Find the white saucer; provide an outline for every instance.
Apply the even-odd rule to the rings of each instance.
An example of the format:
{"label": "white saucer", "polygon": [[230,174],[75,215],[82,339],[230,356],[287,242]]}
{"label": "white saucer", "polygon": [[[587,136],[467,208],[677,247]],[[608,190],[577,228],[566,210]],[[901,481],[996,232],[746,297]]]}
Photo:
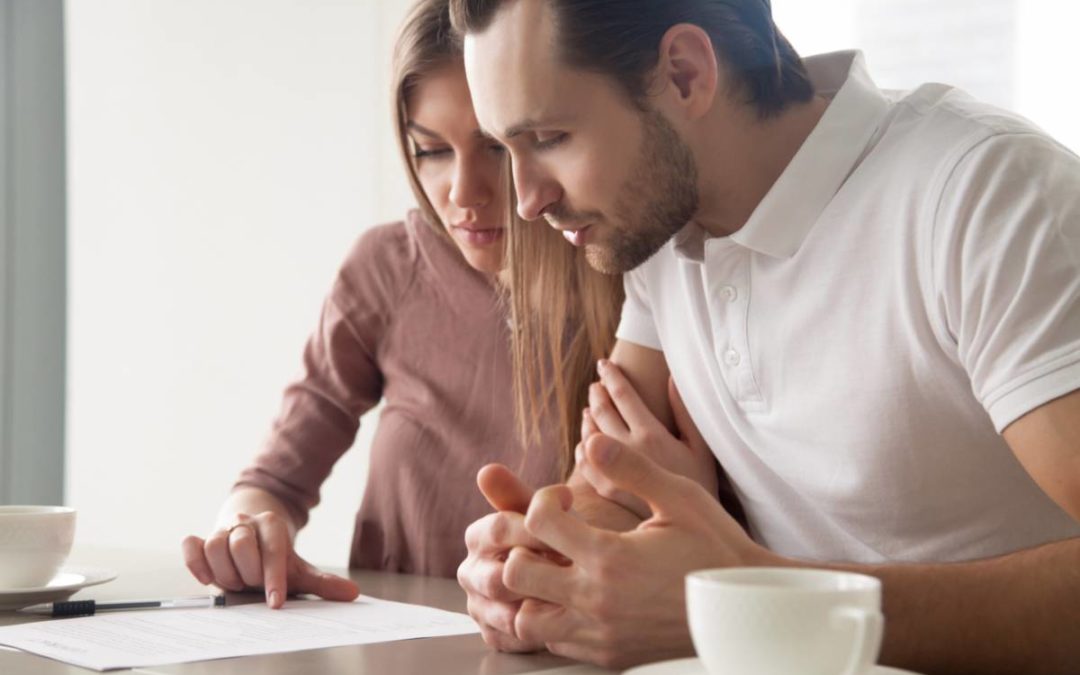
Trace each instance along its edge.
{"label": "white saucer", "polygon": [[65,600],[76,592],[87,587],[105,583],[114,580],[118,575],[113,571],[99,568],[83,567],[68,567],[63,569],[46,585],[41,587],[14,589],[0,589],[0,610],[13,610],[35,604]]}
{"label": "white saucer", "polygon": [[[669,660],[641,666],[624,671],[623,675],[707,675],[707,671],[698,657]],[[877,665],[866,675],[919,675],[913,672]]]}

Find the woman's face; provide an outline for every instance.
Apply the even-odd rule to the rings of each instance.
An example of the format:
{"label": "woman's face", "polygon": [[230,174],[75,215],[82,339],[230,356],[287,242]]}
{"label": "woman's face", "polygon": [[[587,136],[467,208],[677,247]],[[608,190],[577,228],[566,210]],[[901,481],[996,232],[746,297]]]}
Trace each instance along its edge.
{"label": "woman's face", "polygon": [[471,267],[488,274],[497,274],[502,266],[506,211],[502,147],[481,132],[473,110],[463,66],[459,63],[448,65],[422,77],[413,91],[407,106],[407,127],[415,160],[416,172],[421,186],[443,224]]}

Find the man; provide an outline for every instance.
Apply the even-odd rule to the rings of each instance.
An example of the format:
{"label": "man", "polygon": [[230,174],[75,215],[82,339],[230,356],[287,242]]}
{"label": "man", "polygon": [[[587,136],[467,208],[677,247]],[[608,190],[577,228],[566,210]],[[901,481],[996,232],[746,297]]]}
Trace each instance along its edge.
{"label": "man", "polygon": [[[587,438],[570,483],[530,494],[504,468],[485,469],[478,481],[499,512],[473,525],[459,577],[488,642],[507,651],[541,648],[606,665],[622,665],[690,652],[681,579],[691,569],[732,565],[802,565],[856,570],[882,578],[887,626],[881,661],[924,672],[1076,673],[1080,665],[1080,160],[1026,122],[937,84],[898,96],[876,88],[858,55],[846,52],[802,61],[774,26],[767,0],[451,0],[456,25],[465,35],[466,69],[479,121],[510,150],[521,217],[548,219],[602,271],[626,272],[627,299],[612,362],[602,364],[583,431]],[[692,449],[709,445],[730,477],[746,510],[752,539],[694,482],[661,469],[680,445],[659,420],[667,367],[703,439],[689,439]],[[629,506],[644,499],[640,523],[592,488]]]}

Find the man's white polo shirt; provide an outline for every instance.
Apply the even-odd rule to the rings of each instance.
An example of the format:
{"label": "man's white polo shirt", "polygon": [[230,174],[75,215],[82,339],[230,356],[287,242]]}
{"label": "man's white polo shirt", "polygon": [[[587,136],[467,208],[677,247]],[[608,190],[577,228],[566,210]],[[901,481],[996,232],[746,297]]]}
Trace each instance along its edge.
{"label": "man's white polo shirt", "polygon": [[1080,535],[1080,527],[1035,485],[998,433],[1020,415],[1080,387],[1080,160],[1023,119],[975,101],[953,88],[929,84],[905,95],[886,95],[873,84],[858,53],[847,52],[806,59],[818,92],[833,98],[824,117],[743,228],[730,237],[709,238],[691,222],[650,260],[626,276],[627,297],[618,338],[663,351],[689,411],[737,488],[756,539],[778,553],[814,560],[881,561],[965,561]]}

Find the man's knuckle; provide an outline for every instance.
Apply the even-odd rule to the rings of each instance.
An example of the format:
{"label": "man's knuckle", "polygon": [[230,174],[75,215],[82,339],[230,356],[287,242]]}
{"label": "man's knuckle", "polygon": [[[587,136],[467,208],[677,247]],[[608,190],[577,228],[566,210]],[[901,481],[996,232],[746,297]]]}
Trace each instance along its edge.
{"label": "man's knuckle", "polygon": [[502,636],[499,632],[488,626],[481,624],[480,627],[482,638],[487,645],[492,648],[499,651],[503,651],[501,648]]}
{"label": "man's knuckle", "polygon": [[500,580],[503,587],[512,590],[520,589],[521,573],[521,564],[518,562],[519,558],[512,555],[503,566]]}
{"label": "man's knuckle", "polygon": [[492,542],[498,545],[502,543],[508,538],[512,528],[508,514],[499,512],[495,516],[490,523],[489,532],[489,536]]}
{"label": "man's knuckle", "polygon": [[486,530],[492,518],[496,514],[490,514],[482,518],[473,522],[466,528],[465,535],[465,542],[468,550],[472,551],[481,547]]}
{"label": "man's knuckle", "polygon": [[505,593],[502,575],[494,571],[490,571],[483,574],[479,586],[479,591],[484,597],[495,600],[502,598]]}
{"label": "man's knuckle", "polygon": [[469,590],[467,580],[471,562],[471,558],[468,557],[460,563],[456,571],[456,579],[459,585],[460,586],[467,591]]}
{"label": "man's knuckle", "polygon": [[528,512],[524,517],[523,523],[527,532],[535,532],[538,527],[542,527],[546,517],[542,512],[535,509],[530,508]]}
{"label": "man's knuckle", "polygon": [[518,610],[516,606],[506,603],[499,603],[492,608],[491,622],[500,630],[509,633],[513,632]]}
{"label": "man's knuckle", "polygon": [[657,430],[649,427],[637,431],[637,441],[639,446],[654,453],[660,454],[663,450],[661,442],[661,437]]}
{"label": "man's knuckle", "polygon": [[466,613],[479,623],[481,618],[481,614],[479,604],[471,594],[468,594],[466,598]]}
{"label": "man's knuckle", "polygon": [[538,630],[538,625],[533,613],[529,611],[527,607],[524,607],[516,613],[513,622],[513,630],[518,640],[528,643],[539,641]]}

